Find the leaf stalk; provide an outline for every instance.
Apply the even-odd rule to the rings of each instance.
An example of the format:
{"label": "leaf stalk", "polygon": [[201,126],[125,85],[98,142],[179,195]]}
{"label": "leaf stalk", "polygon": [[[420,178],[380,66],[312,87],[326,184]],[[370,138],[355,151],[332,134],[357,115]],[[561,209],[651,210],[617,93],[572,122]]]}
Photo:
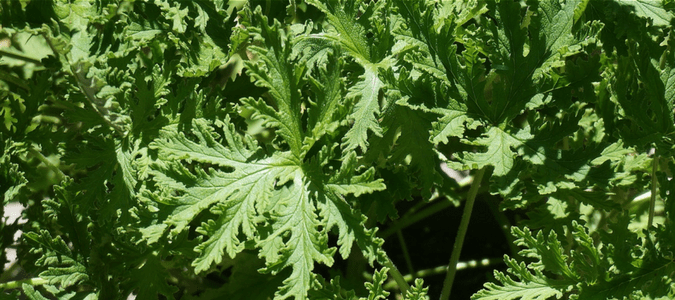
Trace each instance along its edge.
{"label": "leaf stalk", "polygon": [[487,166],[479,170],[476,175],[469,191],[467,200],[464,209],[456,237],[448,267],[448,271],[445,278],[440,299],[445,300],[449,299],[453,283],[457,269],[457,263],[459,259],[471,216],[474,203],[483,177],[487,167]]}
{"label": "leaf stalk", "polygon": [[388,256],[385,254],[386,261],[385,259],[384,264],[388,269],[389,267],[389,273],[393,278],[396,282],[400,289],[402,294],[406,295],[405,294],[409,288],[409,286],[404,277]]}
{"label": "leaf stalk", "polygon": [[12,281],[4,283],[0,283],[0,290],[20,288],[24,283],[34,286],[46,284],[48,283],[48,280],[38,277],[34,278],[32,278],[20,280]]}
{"label": "leaf stalk", "polygon": [[658,167],[658,155],[654,154],[652,170],[651,179],[651,193],[649,209],[648,222],[648,228],[651,228],[652,226],[655,213],[655,209],[656,195],[658,182],[656,178],[656,174]]}

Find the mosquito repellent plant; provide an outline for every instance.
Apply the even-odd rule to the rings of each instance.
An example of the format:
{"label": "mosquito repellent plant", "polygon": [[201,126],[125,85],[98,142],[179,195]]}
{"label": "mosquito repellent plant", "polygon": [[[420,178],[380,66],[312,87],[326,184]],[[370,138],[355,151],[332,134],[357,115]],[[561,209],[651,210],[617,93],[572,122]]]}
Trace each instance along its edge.
{"label": "mosquito repellent plant", "polygon": [[[1,0],[0,4],[0,186],[4,211],[21,208],[21,218],[1,223],[0,245],[5,268],[0,278],[0,299],[438,299],[673,299],[675,295],[675,191],[673,150],[675,146],[675,66],[672,1],[630,0],[459,1],[403,0],[178,1],[82,0]],[[494,235],[498,255],[484,258],[472,276],[462,275],[465,254],[484,247],[464,240],[472,235]],[[478,214],[498,225],[491,232],[483,221],[469,221]],[[423,232],[412,226],[433,221]],[[473,211],[477,203],[491,210]],[[438,268],[420,267],[432,261]]]}

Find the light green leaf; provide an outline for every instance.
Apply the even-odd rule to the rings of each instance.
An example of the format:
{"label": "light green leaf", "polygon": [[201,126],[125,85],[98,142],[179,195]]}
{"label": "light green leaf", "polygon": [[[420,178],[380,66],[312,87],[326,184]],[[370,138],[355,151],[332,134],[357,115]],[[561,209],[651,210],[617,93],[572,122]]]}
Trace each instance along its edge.
{"label": "light green leaf", "polygon": [[663,1],[647,0],[617,0],[617,2],[623,5],[633,7],[636,14],[637,15],[644,18],[648,18],[653,21],[653,25],[658,26],[665,26],[669,25],[672,18],[672,13],[663,8]]}
{"label": "light green leaf", "polygon": [[297,172],[292,187],[280,193],[279,205],[281,209],[275,219],[272,234],[260,243],[283,236],[290,231],[290,237],[279,250],[284,262],[280,264],[274,264],[266,269],[275,273],[286,267],[292,267],[292,274],[284,281],[284,285],[276,294],[275,299],[286,299],[293,296],[297,299],[305,299],[315,275],[311,273],[315,261],[331,266],[333,262],[333,254],[336,249],[327,247],[327,237],[323,234],[319,234],[318,228],[320,224],[317,219],[316,210],[310,199],[306,184],[302,183],[302,176]]}
{"label": "light green leaf", "polygon": [[347,151],[360,147],[364,152],[368,146],[367,138],[368,131],[372,131],[376,136],[382,136],[383,132],[376,117],[380,113],[379,100],[379,91],[384,86],[383,82],[379,79],[377,71],[373,68],[366,68],[365,73],[360,77],[360,81],[350,88],[347,97],[356,100],[353,112],[347,118],[354,123],[344,137],[344,144]]}
{"label": "light green leaf", "polygon": [[300,155],[304,134],[300,121],[302,99],[299,91],[301,79],[305,69],[303,64],[295,64],[290,60],[292,48],[290,34],[284,33],[279,23],[275,20],[273,26],[269,26],[267,17],[263,16],[259,6],[254,13],[254,17],[261,28],[250,27],[250,34],[258,41],[264,43],[266,47],[249,46],[249,50],[258,56],[258,60],[245,62],[248,75],[256,79],[256,85],[266,88],[278,110],[269,106],[261,100],[248,99],[244,102],[256,110],[253,118],[264,120],[269,125],[280,128],[278,132],[289,145],[293,154]]}
{"label": "light green leaf", "polygon": [[[233,133],[234,129],[231,124],[222,124],[227,147],[215,140],[213,132],[204,120],[195,119],[192,124],[195,129],[191,134],[195,135],[199,142],[192,141],[179,131],[177,125],[171,125],[160,131],[161,137],[149,145],[153,149],[158,149],[162,160],[157,162],[153,174],[159,183],[168,187],[178,189],[183,195],[167,202],[175,207],[165,223],[174,227],[171,232],[178,235],[200,213],[216,204],[211,211],[221,216],[215,221],[211,220],[198,231],[212,236],[197,248],[201,256],[193,263],[198,272],[207,270],[211,264],[220,262],[224,248],[231,257],[243,249],[243,243],[237,238],[240,229],[248,238],[253,238],[256,225],[256,206],[265,207],[276,184],[284,184],[298,167],[282,155],[258,159],[254,156],[256,146],[251,140],[245,140]],[[198,170],[193,175],[181,164],[172,162],[176,159],[206,163],[225,168],[233,168],[231,172],[212,169],[208,171]],[[189,182],[188,186],[181,182]]]}
{"label": "light green leaf", "polygon": [[513,149],[522,146],[522,141],[516,138],[512,135],[501,129],[496,127],[491,127],[487,133],[482,137],[473,142],[474,145],[483,146],[487,148],[486,152],[465,152],[458,157],[463,164],[459,165],[455,162],[449,162],[449,165],[455,166],[459,169],[480,169],[489,165],[494,167],[493,175],[498,176],[506,175],[513,167],[516,154]]}
{"label": "light green leaf", "polygon": [[532,281],[528,282],[517,282],[497,270],[494,273],[495,278],[503,285],[501,286],[496,285],[493,283],[486,283],[484,289],[475,294],[470,298],[473,300],[545,300],[555,297],[555,299],[561,299],[563,295],[562,292],[549,286],[544,282],[539,281],[539,282]]}
{"label": "light green leaf", "polygon": [[387,299],[390,293],[384,289],[384,285],[386,281],[387,277],[387,273],[389,269],[386,266],[381,269],[376,271],[373,275],[373,282],[366,282],[365,285],[369,292],[368,298],[361,298],[361,300],[368,300]]}

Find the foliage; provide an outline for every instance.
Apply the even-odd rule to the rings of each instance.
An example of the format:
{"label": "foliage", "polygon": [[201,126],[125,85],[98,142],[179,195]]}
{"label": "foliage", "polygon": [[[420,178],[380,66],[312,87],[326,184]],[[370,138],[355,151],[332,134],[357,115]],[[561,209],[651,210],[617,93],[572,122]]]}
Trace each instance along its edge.
{"label": "foliage", "polygon": [[[11,204],[23,205],[22,221],[1,224],[0,248],[17,250],[20,273],[7,269],[0,278],[0,299],[19,297],[20,292],[29,299],[150,299],[386,299],[392,295],[406,300],[434,297],[422,279],[401,274],[383,246],[391,234],[404,227],[440,209],[466,202],[469,216],[474,199],[500,198],[494,217],[511,231],[512,252],[504,256],[505,268],[494,270],[494,276],[471,299],[667,299],[675,297],[675,198],[675,160],[675,54],[672,1],[630,1],[548,0],[544,1],[320,0],[262,1],[2,0],[0,38],[0,186],[4,209]],[[470,188],[447,176],[444,167],[479,174]]]}

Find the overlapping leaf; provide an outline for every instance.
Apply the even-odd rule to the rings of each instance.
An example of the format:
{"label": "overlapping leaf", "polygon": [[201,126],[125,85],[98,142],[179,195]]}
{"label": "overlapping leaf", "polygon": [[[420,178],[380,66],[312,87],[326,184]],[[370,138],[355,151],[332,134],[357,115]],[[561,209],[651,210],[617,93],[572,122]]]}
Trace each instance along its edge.
{"label": "overlapping leaf", "polygon": [[[374,179],[373,168],[361,173],[354,172],[358,168],[354,152],[344,158],[338,171],[333,174],[322,174],[320,170],[336,153],[332,144],[324,145],[318,153],[310,151],[315,143],[331,141],[320,138],[327,133],[333,139],[340,98],[343,92],[336,68],[319,69],[318,78],[308,77],[315,87],[324,87],[327,93],[314,99],[305,113],[300,107],[305,104],[300,89],[305,83],[305,68],[290,61],[292,36],[283,34],[278,23],[270,26],[258,9],[245,24],[252,26],[250,34],[260,45],[250,48],[259,59],[247,62],[248,74],[269,91],[269,99],[245,99],[245,104],[254,110],[254,118],[262,118],[267,126],[279,128],[279,136],[289,146],[287,151],[280,150],[268,155],[251,136],[240,136],[229,117],[221,121],[212,122],[198,118],[193,119],[190,126],[170,125],[163,128],[158,138],[149,147],[157,150],[158,159],[151,172],[158,187],[164,190],[159,201],[173,209],[165,221],[145,231],[149,240],[156,240],[156,229],[169,230],[171,236],[177,236],[198,220],[203,221],[197,232],[205,238],[195,249],[200,255],[192,262],[196,272],[208,271],[215,264],[221,263],[225,253],[232,258],[242,251],[246,241],[254,241],[267,265],[265,271],[276,275],[286,269],[292,270],[276,294],[277,299],[305,298],[316,276],[312,271],[316,262],[331,266],[335,249],[327,246],[328,233],[335,225],[338,229],[338,245],[344,258],[348,256],[355,241],[371,262],[378,257],[379,241],[373,237],[374,232],[364,228],[361,214],[350,207],[344,198],[385,189],[382,182]],[[305,129],[302,125],[302,113],[308,114],[309,121]],[[208,211],[210,218],[199,217]]]}

